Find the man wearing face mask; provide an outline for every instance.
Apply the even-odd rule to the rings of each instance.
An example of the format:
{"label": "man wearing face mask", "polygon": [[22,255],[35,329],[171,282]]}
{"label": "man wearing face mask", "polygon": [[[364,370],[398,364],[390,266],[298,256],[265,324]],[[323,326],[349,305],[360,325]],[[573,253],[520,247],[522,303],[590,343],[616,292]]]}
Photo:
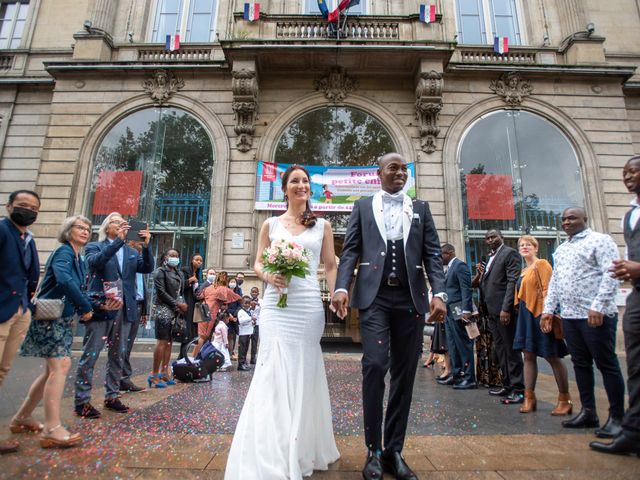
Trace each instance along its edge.
{"label": "man wearing face mask", "polygon": [[[33,236],[27,227],[35,222],[40,206],[40,198],[35,192],[27,190],[18,190],[10,194],[6,209],[9,216],[0,221],[0,263],[3,267],[3,273],[0,277],[0,387],[12,365],[13,359],[27,332],[31,318],[31,300],[36,290],[39,276],[39,259]],[[18,443],[12,440],[0,441],[0,453],[9,453],[18,450]]]}
{"label": "man wearing face mask", "polygon": [[[88,293],[101,307],[95,310],[92,319],[86,325],[86,330],[83,342],[83,353],[78,363],[77,376],[75,384],[75,414],[84,418],[99,418],[102,414],[90,404],[92,385],[93,370],[105,342],[108,346],[108,357],[105,387],[106,387],[104,406],[108,409],[120,413],[127,413],[129,408],[119,400],[120,383],[123,367],[123,354],[127,349],[127,343],[133,325],[138,323],[139,313],[136,298],[136,273],[152,273],[154,266],[154,261],[149,248],[150,234],[149,230],[140,230],[139,235],[142,248],[140,255],[134,248],[124,245],[129,225],[119,213],[113,212],[106,217],[99,230],[99,241],[89,243],[86,248],[86,258],[89,280]],[[114,299],[113,295],[107,294],[106,287],[116,285],[119,290],[115,299],[121,303],[121,307],[115,310],[108,310],[105,305]]]}

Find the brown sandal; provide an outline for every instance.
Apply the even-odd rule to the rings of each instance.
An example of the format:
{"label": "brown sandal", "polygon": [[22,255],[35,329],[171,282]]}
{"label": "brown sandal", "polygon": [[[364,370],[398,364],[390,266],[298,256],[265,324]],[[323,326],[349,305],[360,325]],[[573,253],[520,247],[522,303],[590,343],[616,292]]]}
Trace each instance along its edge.
{"label": "brown sandal", "polygon": [[69,434],[64,437],[65,438],[60,439],[52,437],[51,434],[57,429],[63,427],[60,424],[52,428],[43,432],[40,439],[40,444],[42,448],[69,448],[74,447],[78,445],[82,442],[82,438],[79,433]]}
{"label": "brown sandal", "polygon": [[10,431],[15,434],[22,433],[38,433],[44,430],[44,425],[36,421],[32,418],[26,419],[19,419],[15,417],[11,420],[10,427]]}

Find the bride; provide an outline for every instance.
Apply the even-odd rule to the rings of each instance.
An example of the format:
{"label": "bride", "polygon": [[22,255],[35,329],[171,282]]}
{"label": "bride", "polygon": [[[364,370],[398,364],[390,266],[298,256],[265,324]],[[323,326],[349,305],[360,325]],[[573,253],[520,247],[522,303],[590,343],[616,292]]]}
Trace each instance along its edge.
{"label": "bride", "polygon": [[[268,284],[263,299],[260,318],[260,349],[257,366],[237,425],[227,463],[224,480],[268,480],[285,479],[296,480],[312,474],[314,470],[326,470],[339,456],[334,437],[328,387],[320,343],[324,325],[324,312],[317,276],[317,269],[320,259],[324,263],[330,298],[335,285],[337,271],[331,226],[329,222],[315,217],[310,208],[310,175],[304,167],[292,164],[282,175],[282,188],[288,209],[282,216],[270,218],[264,222],[259,235],[257,259],[254,266],[257,276]],[[292,240],[311,251],[310,272],[305,279],[294,277],[288,287],[282,275],[263,272],[261,252],[275,240]],[[287,308],[276,307],[281,289],[288,288]]]}

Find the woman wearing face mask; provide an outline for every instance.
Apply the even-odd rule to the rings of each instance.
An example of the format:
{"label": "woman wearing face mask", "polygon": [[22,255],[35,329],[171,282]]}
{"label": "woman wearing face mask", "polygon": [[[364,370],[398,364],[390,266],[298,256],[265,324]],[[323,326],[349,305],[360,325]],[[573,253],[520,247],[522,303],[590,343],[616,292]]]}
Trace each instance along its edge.
{"label": "woman wearing face mask", "polygon": [[181,295],[184,288],[185,280],[182,271],[178,268],[180,261],[178,252],[174,249],[169,249],[161,256],[159,261],[160,267],[155,271],[154,276],[155,295],[154,300],[155,334],[157,342],[153,358],[152,374],[148,377],[148,387],[163,388],[176,382],[168,376],[168,368],[170,360],[172,344],[172,325],[176,316],[180,314],[186,314],[188,308]]}
{"label": "woman wearing face mask", "polygon": [[243,292],[240,285],[243,283],[244,276],[242,273],[238,273],[235,278],[230,279],[228,283],[229,288],[241,298],[237,301],[232,303],[228,306],[229,313],[233,316],[228,324],[229,336],[229,350],[232,360],[236,360],[237,358],[234,352],[239,334],[239,323],[237,319],[237,314],[241,307],[241,299],[243,296]]}
{"label": "woman wearing face mask", "polygon": [[195,357],[206,340],[210,338],[219,309],[221,304],[228,305],[239,300],[240,297],[227,287],[228,279],[228,274],[224,271],[220,271],[217,275],[213,284],[204,289],[203,293],[203,297],[210,310],[212,321],[206,322],[202,322],[198,324],[198,343],[192,355]]}
{"label": "woman wearing face mask", "polygon": [[202,276],[202,270],[203,258],[198,252],[191,257],[190,265],[187,265],[182,268],[182,273],[185,280],[182,294],[188,307],[184,318],[187,326],[187,334],[182,340],[178,359],[184,358],[187,354],[187,346],[197,335],[197,330],[196,326],[193,322],[193,318],[196,300],[196,296],[199,286],[203,283]]}

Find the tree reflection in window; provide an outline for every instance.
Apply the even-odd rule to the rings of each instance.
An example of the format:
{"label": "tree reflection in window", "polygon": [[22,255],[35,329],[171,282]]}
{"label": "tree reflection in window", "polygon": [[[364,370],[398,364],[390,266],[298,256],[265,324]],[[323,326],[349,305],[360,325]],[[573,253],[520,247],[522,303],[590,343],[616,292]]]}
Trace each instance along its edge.
{"label": "tree reflection in window", "polygon": [[[541,245],[541,256],[549,258],[554,246],[562,235],[560,216],[563,210],[570,206],[584,206],[584,197],[580,167],[574,148],[560,129],[542,117],[526,111],[497,111],[485,115],[472,124],[463,137],[459,150],[459,163],[464,225],[471,251],[469,260],[475,263],[485,251],[483,238],[486,229],[499,228],[508,237],[516,238],[523,233],[529,233],[539,238],[548,236],[550,243]],[[469,174],[510,177],[512,186],[513,218],[507,219],[496,217],[474,218],[470,213],[467,188],[467,178]],[[485,195],[488,212],[495,210],[497,203],[489,190]]]}
{"label": "tree reflection in window", "polygon": [[[160,107],[141,110],[128,116],[115,125],[106,135],[97,152],[93,171],[89,212],[94,224],[100,224],[106,212],[95,213],[93,201],[100,172],[139,171],[142,175],[138,211],[135,216],[148,222],[152,230],[167,232],[165,246],[182,247],[182,253],[185,258],[195,251],[205,252],[208,219],[213,171],[213,149],[209,136],[204,128],[195,117],[180,109]],[[120,206],[113,204],[113,210],[118,210]]]}
{"label": "tree reflection in window", "polygon": [[362,166],[375,165],[378,157],[386,153],[396,151],[395,145],[387,129],[374,117],[358,109],[347,107],[325,107],[304,114],[288,126],[278,142],[274,160],[279,163],[295,163],[311,165]]}

